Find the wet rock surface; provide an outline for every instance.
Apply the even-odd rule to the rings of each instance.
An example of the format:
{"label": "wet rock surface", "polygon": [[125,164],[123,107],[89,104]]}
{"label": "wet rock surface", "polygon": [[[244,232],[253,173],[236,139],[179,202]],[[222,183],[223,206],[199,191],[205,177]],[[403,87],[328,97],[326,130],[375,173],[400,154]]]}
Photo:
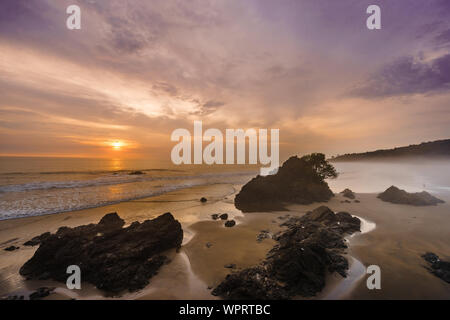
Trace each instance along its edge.
{"label": "wet rock surface", "polygon": [[450,283],[450,262],[440,260],[439,256],[433,253],[429,252],[428,252],[421,256],[426,261],[431,265],[427,268],[432,274],[433,274],[448,283]]}
{"label": "wet rock surface", "polygon": [[335,213],[325,206],[321,206],[301,217],[293,217],[287,220],[283,224],[287,229],[276,234],[273,238],[278,242],[267,255],[265,260],[259,265],[229,274],[211,293],[226,299],[287,299],[297,296],[312,296],[323,289],[327,272],[337,272],[345,277],[348,263],[343,254],[346,247],[344,236],[360,230],[360,220],[345,212]]}
{"label": "wet rock surface", "polygon": [[20,274],[28,279],[41,280],[50,279],[65,282],[67,278],[66,268],[71,265],[76,265],[80,267],[83,281],[91,283],[100,289],[115,294],[125,290],[133,291],[138,290],[146,286],[150,279],[168,259],[161,253],[170,249],[180,247],[183,237],[183,231],[180,224],[170,213],[166,213],[154,219],[141,222],[133,222],[128,228],[123,228],[124,222],[116,213],[111,213],[104,216],[98,224],[85,225],[73,228],[63,227],[43,240],[32,258],[21,267]]}
{"label": "wet rock surface", "polygon": [[[281,166],[276,174],[267,176],[257,176],[247,183],[235,197],[235,204],[236,208],[244,212],[267,211],[285,210],[285,203],[309,204],[315,202],[326,202],[334,196],[328,185],[324,180],[331,172],[324,173],[318,172],[318,167],[322,168],[328,165],[324,159],[320,159],[321,155],[318,160],[311,161],[309,157],[291,157]],[[330,172],[335,169],[331,167]]]}
{"label": "wet rock surface", "polygon": [[378,195],[378,198],[386,202],[389,202],[397,204],[404,204],[416,206],[423,206],[436,205],[440,203],[444,203],[444,201],[437,198],[425,191],[416,193],[409,193],[394,186],[391,186],[386,190]]}

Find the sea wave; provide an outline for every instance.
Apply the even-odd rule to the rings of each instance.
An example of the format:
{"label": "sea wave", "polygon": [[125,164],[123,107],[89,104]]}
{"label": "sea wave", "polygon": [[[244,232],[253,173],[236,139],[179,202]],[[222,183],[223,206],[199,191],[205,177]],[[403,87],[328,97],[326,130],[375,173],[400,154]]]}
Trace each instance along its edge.
{"label": "sea wave", "polygon": [[92,208],[100,207],[127,201],[136,200],[161,195],[169,192],[188,188],[196,186],[209,185],[217,184],[218,183],[198,182],[188,182],[179,184],[166,186],[155,190],[147,190],[139,194],[135,194],[124,196],[114,200],[105,200],[100,197],[97,197],[95,202],[89,203],[78,202],[76,198],[71,201],[67,201],[61,202],[57,205],[53,205],[51,209],[44,206],[35,206],[35,203],[31,202],[29,207],[23,203],[20,207],[10,208],[6,211],[0,211],[0,220],[4,220],[16,218],[45,215]]}
{"label": "sea wave", "polygon": [[62,189],[73,188],[82,188],[96,186],[102,186],[140,182],[147,182],[160,180],[162,181],[173,180],[190,179],[213,178],[227,177],[254,174],[252,173],[254,172],[247,171],[243,172],[213,173],[206,173],[195,175],[158,176],[134,175],[127,174],[125,175],[111,175],[82,180],[56,181],[37,181],[20,184],[11,184],[0,186],[0,193],[17,192],[22,192],[34,190]]}

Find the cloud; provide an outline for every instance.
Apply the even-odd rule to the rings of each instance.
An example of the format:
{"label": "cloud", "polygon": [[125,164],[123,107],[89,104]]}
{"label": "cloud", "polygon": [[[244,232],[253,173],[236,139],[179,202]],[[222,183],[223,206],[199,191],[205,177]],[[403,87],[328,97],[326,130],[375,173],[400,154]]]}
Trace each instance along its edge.
{"label": "cloud", "polygon": [[435,41],[438,46],[449,47],[450,45],[450,29],[448,29],[441,32],[435,37]]}
{"label": "cloud", "polygon": [[447,54],[429,61],[412,57],[403,57],[390,64],[383,67],[380,71],[376,73],[367,81],[358,86],[351,91],[351,95],[368,98],[383,98],[387,97],[420,94],[442,93],[450,90],[450,54]]}

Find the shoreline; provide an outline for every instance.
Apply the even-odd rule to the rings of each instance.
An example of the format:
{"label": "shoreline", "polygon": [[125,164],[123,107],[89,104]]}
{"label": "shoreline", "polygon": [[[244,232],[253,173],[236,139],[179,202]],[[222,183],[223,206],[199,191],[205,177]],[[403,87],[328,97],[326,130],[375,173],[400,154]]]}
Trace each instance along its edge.
{"label": "shoreline", "polygon": [[[414,226],[421,227],[418,217],[437,220],[430,226],[441,225],[442,231],[427,234],[434,239],[426,250],[433,251],[445,258],[448,244],[441,241],[443,232],[450,230],[441,220],[446,217],[449,207],[448,203],[426,209],[385,203],[376,198],[376,194],[356,194],[361,203],[341,203],[342,196],[338,194],[327,203],[316,203],[309,205],[288,205],[288,211],[268,212],[242,213],[234,207],[233,196],[241,185],[223,184],[205,186],[197,186],[138,201],[131,201],[103,207],[49,215],[5,220],[0,221],[0,297],[20,291],[32,290],[44,286],[57,286],[56,291],[47,298],[52,299],[71,299],[74,293],[65,288],[64,284],[47,281],[25,281],[18,274],[19,267],[32,256],[37,247],[23,247],[23,243],[33,237],[47,231],[54,232],[61,226],[74,226],[96,222],[106,213],[116,211],[128,224],[134,221],[140,221],[152,218],[165,212],[171,212],[183,225],[184,237],[180,253],[173,256],[172,262],[162,268],[158,274],[152,278],[149,285],[141,291],[123,294],[120,299],[218,299],[210,294],[210,289],[218,284],[231,271],[223,266],[234,262],[237,270],[255,265],[262,260],[275,243],[271,238],[257,243],[256,238],[261,230],[268,229],[272,235],[282,228],[278,225],[283,222],[280,218],[286,215],[299,216],[321,205],[329,206],[333,211],[346,211],[364,221],[361,226],[361,231],[348,238],[349,245],[346,256],[349,261],[349,275],[346,279],[334,274],[328,276],[325,288],[316,296],[308,299],[342,299],[363,299],[372,294],[362,285],[360,268],[374,263],[373,248],[380,241],[385,241],[389,249],[396,240],[391,238],[398,233],[399,228],[410,225],[404,220],[415,222]],[[417,278],[417,272],[427,280],[422,283],[421,289],[426,291],[425,283],[433,282],[433,289],[428,289],[428,295],[435,297],[450,296],[450,290],[418,263],[411,266]],[[78,299],[110,299],[88,284],[82,283],[82,290],[76,293]],[[222,220],[216,221],[211,219],[211,213],[229,213],[229,219],[234,219],[237,223],[233,228],[224,228]],[[384,261],[399,263],[409,251],[401,251]],[[13,252],[2,251],[5,241],[12,240],[9,244],[19,245],[20,249]],[[377,228],[364,232],[364,227],[373,222]],[[205,203],[200,203],[198,199],[204,195],[209,200]],[[402,292],[396,297],[408,297],[408,292]],[[383,277],[385,272],[385,262],[381,261]],[[387,279],[392,278],[392,271],[388,269]],[[212,243],[211,249],[204,246],[208,242]],[[379,257],[385,258],[385,252],[380,252]],[[353,276],[353,268],[359,276]],[[376,297],[383,297],[384,291]],[[343,292],[339,287],[348,291]],[[416,259],[421,262],[420,256]]]}

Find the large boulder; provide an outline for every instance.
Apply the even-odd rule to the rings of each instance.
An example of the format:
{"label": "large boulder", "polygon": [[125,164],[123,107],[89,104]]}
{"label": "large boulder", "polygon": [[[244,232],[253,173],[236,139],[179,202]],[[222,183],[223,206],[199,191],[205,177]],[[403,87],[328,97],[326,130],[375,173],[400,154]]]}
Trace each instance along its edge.
{"label": "large boulder", "polygon": [[27,278],[40,280],[49,279],[65,282],[68,276],[66,272],[67,266],[76,265],[81,268],[81,280],[94,284],[99,289],[115,294],[127,289],[131,291],[139,290],[147,285],[150,279],[166,261],[166,257],[161,254],[170,249],[180,247],[183,237],[183,231],[180,224],[170,213],[166,213],[154,219],[141,222],[133,222],[128,228],[123,228],[124,222],[115,212],[103,217],[98,224],[91,224],[73,228],[61,227],[56,233],[44,238],[33,257],[21,267],[20,274]]}
{"label": "large boulder", "polygon": [[386,202],[389,202],[397,204],[404,204],[416,206],[423,206],[436,205],[440,203],[444,203],[444,201],[439,199],[424,191],[416,193],[409,193],[394,186],[391,186],[382,193],[378,194],[378,198]]}
{"label": "large boulder", "polygon": [[281,166],[276,174],[267,176],[257,176],[247,183],[235,197],[235,207],[244,212],[265,211],[284,210],[284,203],[309,204],[315,202],[324,202],[333,197],[333,193],[324,179],[328,177],[333,177],[337,175],[333,167],[326,162],[322,154],[315,154],[301,158],[295,157],[291,157]]}
{"label": "large boulder", "polygon": [[298,295],[305,296],[312,296],[323,289],[327,273],[336,271],[344,277],[349,264],[343,254],[346,247],[344,236],[360,230],[360,220],[344,212],[336,214],[327,207],[322,206],[308,213],[302,217],[291,218],[282,224],[288,228],[274,237],[278,243],[268,254],[265,260],[260,265],[229,274],[211,293],[226,299],[287,299]]}

